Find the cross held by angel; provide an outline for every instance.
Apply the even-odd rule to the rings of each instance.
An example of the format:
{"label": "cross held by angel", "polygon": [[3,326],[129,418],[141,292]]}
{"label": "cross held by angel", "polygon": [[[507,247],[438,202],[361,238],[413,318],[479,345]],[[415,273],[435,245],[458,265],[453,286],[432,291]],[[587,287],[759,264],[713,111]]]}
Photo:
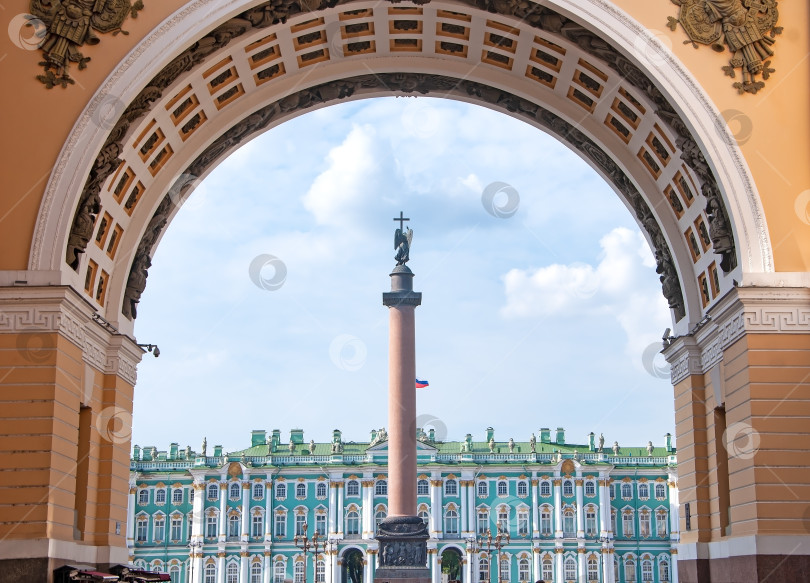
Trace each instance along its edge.
{"label": "cross held by angel", "polygon": [[403,228],[404,222],[411,220],[408,218],[404,218],[402,210],[400,213],[400,217],[392,219],[400,222],[400,227],[395,230],[394,248],[396,252],[395,259],[397,263],[397,266],[405,265],[409,259],[409,252],[413,236],[413,230],[408,227]]}

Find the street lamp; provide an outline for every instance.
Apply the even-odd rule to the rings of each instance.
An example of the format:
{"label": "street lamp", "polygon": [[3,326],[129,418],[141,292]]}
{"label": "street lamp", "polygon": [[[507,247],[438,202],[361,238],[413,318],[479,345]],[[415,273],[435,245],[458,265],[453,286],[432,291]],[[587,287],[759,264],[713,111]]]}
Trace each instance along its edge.
{"label": "street lamp", "polygon": [[191,558],[190,565],[190,573],[189,582],[192,583],[194,582],[194,565],[197,549],[202,549],[203,545],[203,542],[199,540],[191,540],[187,545],[190,549]]}
{"label": "street lamp", "polygon": [[492,547],[495,546],[497,562],[496,565],[498,575],[497,578],[497,582],[501,583],[500,558],[500,549],[510,542],[510,537],[509,533],[501,530],[500,526],[498,526],[497,534],[494,538],[491,533],[491,529],[487,529],[486,536],[482,535],[479,539],[478,544],[482,549],[485,542],[487,552],[490,556],[490,560],[492,563]]}
{"label": "street lamp", "polygon": [[317,579],[317,560],[319,552],[319,547],[322,551],[324,546],[317,529],[312,538],[307,538],[307,530],[308,526],[305,522],[302,526],[302,535],[295,534],[294,539],[295,545],[304,552],[304,583],[307,583],[307,554],[311,548],[314,554],[314,562],[313,569],[314,575],[313,580]]}

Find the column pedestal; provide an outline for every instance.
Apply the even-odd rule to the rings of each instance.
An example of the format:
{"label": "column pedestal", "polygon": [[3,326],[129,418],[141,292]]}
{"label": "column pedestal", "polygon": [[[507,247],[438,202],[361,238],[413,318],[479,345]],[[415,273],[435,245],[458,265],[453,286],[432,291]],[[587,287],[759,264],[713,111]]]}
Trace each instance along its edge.
{"label": "column pedestal", "polygon": [[426,567],[427,559],[427,549],[426,545],[428,538],[427,527],[420,517],[387,517],[380,524],[376,538],[380,544],[380,567],[376,570],[375,583],[395,582],[400,583],[430,583],[431,579],[430,570]]}

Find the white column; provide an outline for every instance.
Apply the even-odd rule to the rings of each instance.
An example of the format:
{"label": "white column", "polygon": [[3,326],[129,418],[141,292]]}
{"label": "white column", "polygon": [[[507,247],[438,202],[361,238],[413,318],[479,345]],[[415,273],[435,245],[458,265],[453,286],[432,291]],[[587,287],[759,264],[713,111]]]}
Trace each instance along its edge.
{"label": "white column", "polygon": [[[539,538],[539,485],[539,481],[536,477],[531,479],[532,497],[532,537],[536,539]],[[539,570],[536,570],[535,579],[539,579]],[[540,557],[538,553],[536,557]]]}
{"label": "white column", "polygon": [[670,569],[670,573],[671,583],[679,583],[678,572],[678,566],[677,553],[676,549],[672,549],[671,554]]}
{"label": "white column", "polygon": [[272,480],[268,480],[265,484],[265,542],[271,542],[272,538],[274,523],[273,503],[274,497],[274,489]]}
{"label": "white column", "polygon": [[337,509],[338,505],[337,498],[338,482],[331,481],[330,483],[328,524],[328,535],[332,535],[337,533]]}
{"label": "white column", "polygon": [[374,480],[361,480],[361,491],[362,509],[361,513],[362,519],[362,538],[366,539],[373,538],[374,534],[373,529],[374,507],[373,501],[374,485]]}
{"label": "white column", "polygon": [[135,535],[136,524],[135,521],[135,499],[137,487],[131,484],[128,497],[127,513],[126,544],[130,555],[133,554]]}
{"label": "white column", "polygon": [[366,557],[364,560],[364,571],[363,580],[369,582],[373,581],[373,577],[372,572],[373,569],[374,555],[367,551]]}
{"label": "white column", "polygon": [[438,549],[431,549],[430,551],[431,575],[432,579],[432,583],[441,583],[441,563],[440,559],[438,555]]}
{"label": "white column", "polygon": [[476,579],[474,578],[475,556],[469,548],[467,550],[467,559],[464,568],[464,583],[475,583]]}
{"label": "white column", "polygon": [[610,554],[607,549],[603,548],[601,554],[602,572],[602,580],[606,583],[613,583],[613,568],[609,561]]}
{"label": "white column", "polygon": [[227,483],[223,482],[220,485],[220,507],[219,528],[218,537],[220,542],[225,542],[227,530],[227,498],[228,496]]}
{"label": "white column", "polygon": [[[541,554],[539,546],[533,548],[533,580],[540,580],[542,572],[541,558]],[[551,582],[545,582],[548,583],[553,583]]]}
{"label": "white column", "polygon": [[600,529],[600,537],[604,538],[607,536],[610,529],[610,502],[609,481],[601,476],[598,483],[599,487],[599,507]]}
{"label": "white column", "polygon": [[244,551],[240,553],[240,581],[245,582],[249,582],[249,577],[250,559],[248,553]]}
{"label": "white column", "polygon": [[[476,484],[474,479],[469,481],[470,486],[467,493],[468,499],[468,522],[470,533],[472,536],[476,535],[477,525],[476,496]],[[472,583],[473,579],[470,579],[468,583]]]}
{"label": "white column", "polygon": [[459,499],[460,529],[461,536],[469,536],[468,521],[468,509],[467,498],[468,480],[458,480],[460,490],[459,493]]}
{"label": "white column", "polygon": [[578,548],[578,579],[579,583],[587,583],[587,569],[585,552],[585,548]]}
{"label": "white column", "polygon": [[553,481],[554,489],[554,509],[555,531],[555,538],[562,538],[563,533],[562,530],[561,485],[561,480],[557,478]]}
{"label": "white column", "polygon": [[340,572],[340,565],[338,559],[338,552],[336,549],[330,556],[330,564],[329,573],[326,573],[330,583],[339,583],[341,575]]}
{"label": "white column", "polygon": [[190,540],[203,541],[205,519],[204,512],[204,502],[207,494],[206,489],[206,484],[204,483],[194,483],[192,486],[195,492],[194,500],[192,510],[192,531],[190,534]]}
{"label": "white column", "polygon": [[440,539],[442,530],[441,509],[441,493],[442,479],[431,479],[430,482],[431,516],[429,528],[431,537]]}
{"label": "white column", "polygon": [[584,502],[583,493],[583,480],[579,478],[575,480],[576,508],[577,534],[578,538],[584,538],[584,510],[583,506]]}
{"label": "white column", "polygon": [[673,541],[679,541],[679,501],[677,485],[671,476],[668,483],[669,491],[669,503],[670,525],[670,539]]}
{"label": "white column", "polygon": [[[247,481],[242,483],[242,514],[241,535],[240,537],[242,542],[248,542],[250,533],[249,531],[251,518],[250,515],[250,500],[252,493],[252,486],[251,482]],[[247,577],[243,579],[247,582]]]}
{"label": "white column", "polygon": [[263,561],[263,583],[271,583],[273,567],[271,559],[271,554],[268,546],[264,554]]}
{"label": "white column", "polygon": [[225,583],[225,556],[224,552],[218,554],[217,561],[217,583]]}
{"label": "white column", "polygon": [[555,558],[555,569],[554,578],[555,582],[564,582],[563,553],[563,549],[559,548],[554,550],[556,551]]}
{"label": "white column", "polygon": [[337,484],[337,505],[336,509],[337,525],[336,533],[341,539],[344,535],[344,485],[342,481]]}

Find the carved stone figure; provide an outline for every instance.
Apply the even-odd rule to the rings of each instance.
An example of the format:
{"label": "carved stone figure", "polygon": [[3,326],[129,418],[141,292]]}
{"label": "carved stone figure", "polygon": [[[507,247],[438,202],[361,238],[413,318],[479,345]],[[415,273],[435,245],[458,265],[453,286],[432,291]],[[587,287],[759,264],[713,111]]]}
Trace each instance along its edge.
{"label": "carved stone figure", "polygon": [[495,450],[495,443],[494,438],[490,438],[489,442],[488,443],[490,453],[493,453]]}
{"label": "carved stone figure", "polygon": [[77,270],[80,261],[79,254],[83,252],[92,236],[96,218],[100,210],[100,199],[99,194],[95,193],[83,202],[78,211],[70,234],[68,240],[68,246],[66,259],[69,265]]}
{"label": "carved stone figure", "polygon": [[315,448],[315,444],[314,440],[311,440],[309,444],[309,451],[310,455],[314,455]]}
{"label": "carved stone figure", "polygon": [[705,210],[709,224],[709,234],[715,253],[722,255],[721,267],[726,274],[736,266],[736,257],[733,246],[733,236],[726,217],[718,190],[714,185],[706,184],[701,189],[707,200]]}
{"label": "carved stone figure", "polygon": [[509,441],[508,444],[509,452],[512,453],[514,452],[515,444],[515,443],[512,437]]}
{"label": "carved stone figure", "polygon": [[534,433],[532,433],[529,443],[530,444],[530,448],[532,453],[536,453],[536,438]]}
{"label": "carved stone figure", "polygon": [[648,441],[647,447],[646,447],[648,455],[648,456],[652,456],[654,449],[654,447],[651,441]]}
{"label": "carved stone figure", "polygon": [[203,442],[202,441],[201,453],[202,457],[206,457],[207,455],[207,438],[204,437]]}
{"label": "carved stone figure", "polygon": [[598,451],[601,453],[603,450],[605,440],[604,436],[601,432],[598,441]]}
{"label": "carved stone figure", "polygon": [[295,444],[291,437],[288,447],[290,453],[293,453],[295,449]]}
{"label": "carved stone figure", "polygon": [[394,247],[396,251],[395,259],[398,265],[405,265],[409,259],[409,252],[413,236],[413,230],[406,226],[404,231],[400,228],[396,229],[395,234]]}
{"label": "carved stone figure", "polygon": [[190,445],[187,445],[185,452],[185,459],[189,460],[190,459],[191,459],[193,454],[191,449]]}
{"label": "carved stone figure", "polygon": [[614,441],[613,447],[612,449],[615,456],[618,456],[620,451],[620,449],[619,445],[617,441]]}

